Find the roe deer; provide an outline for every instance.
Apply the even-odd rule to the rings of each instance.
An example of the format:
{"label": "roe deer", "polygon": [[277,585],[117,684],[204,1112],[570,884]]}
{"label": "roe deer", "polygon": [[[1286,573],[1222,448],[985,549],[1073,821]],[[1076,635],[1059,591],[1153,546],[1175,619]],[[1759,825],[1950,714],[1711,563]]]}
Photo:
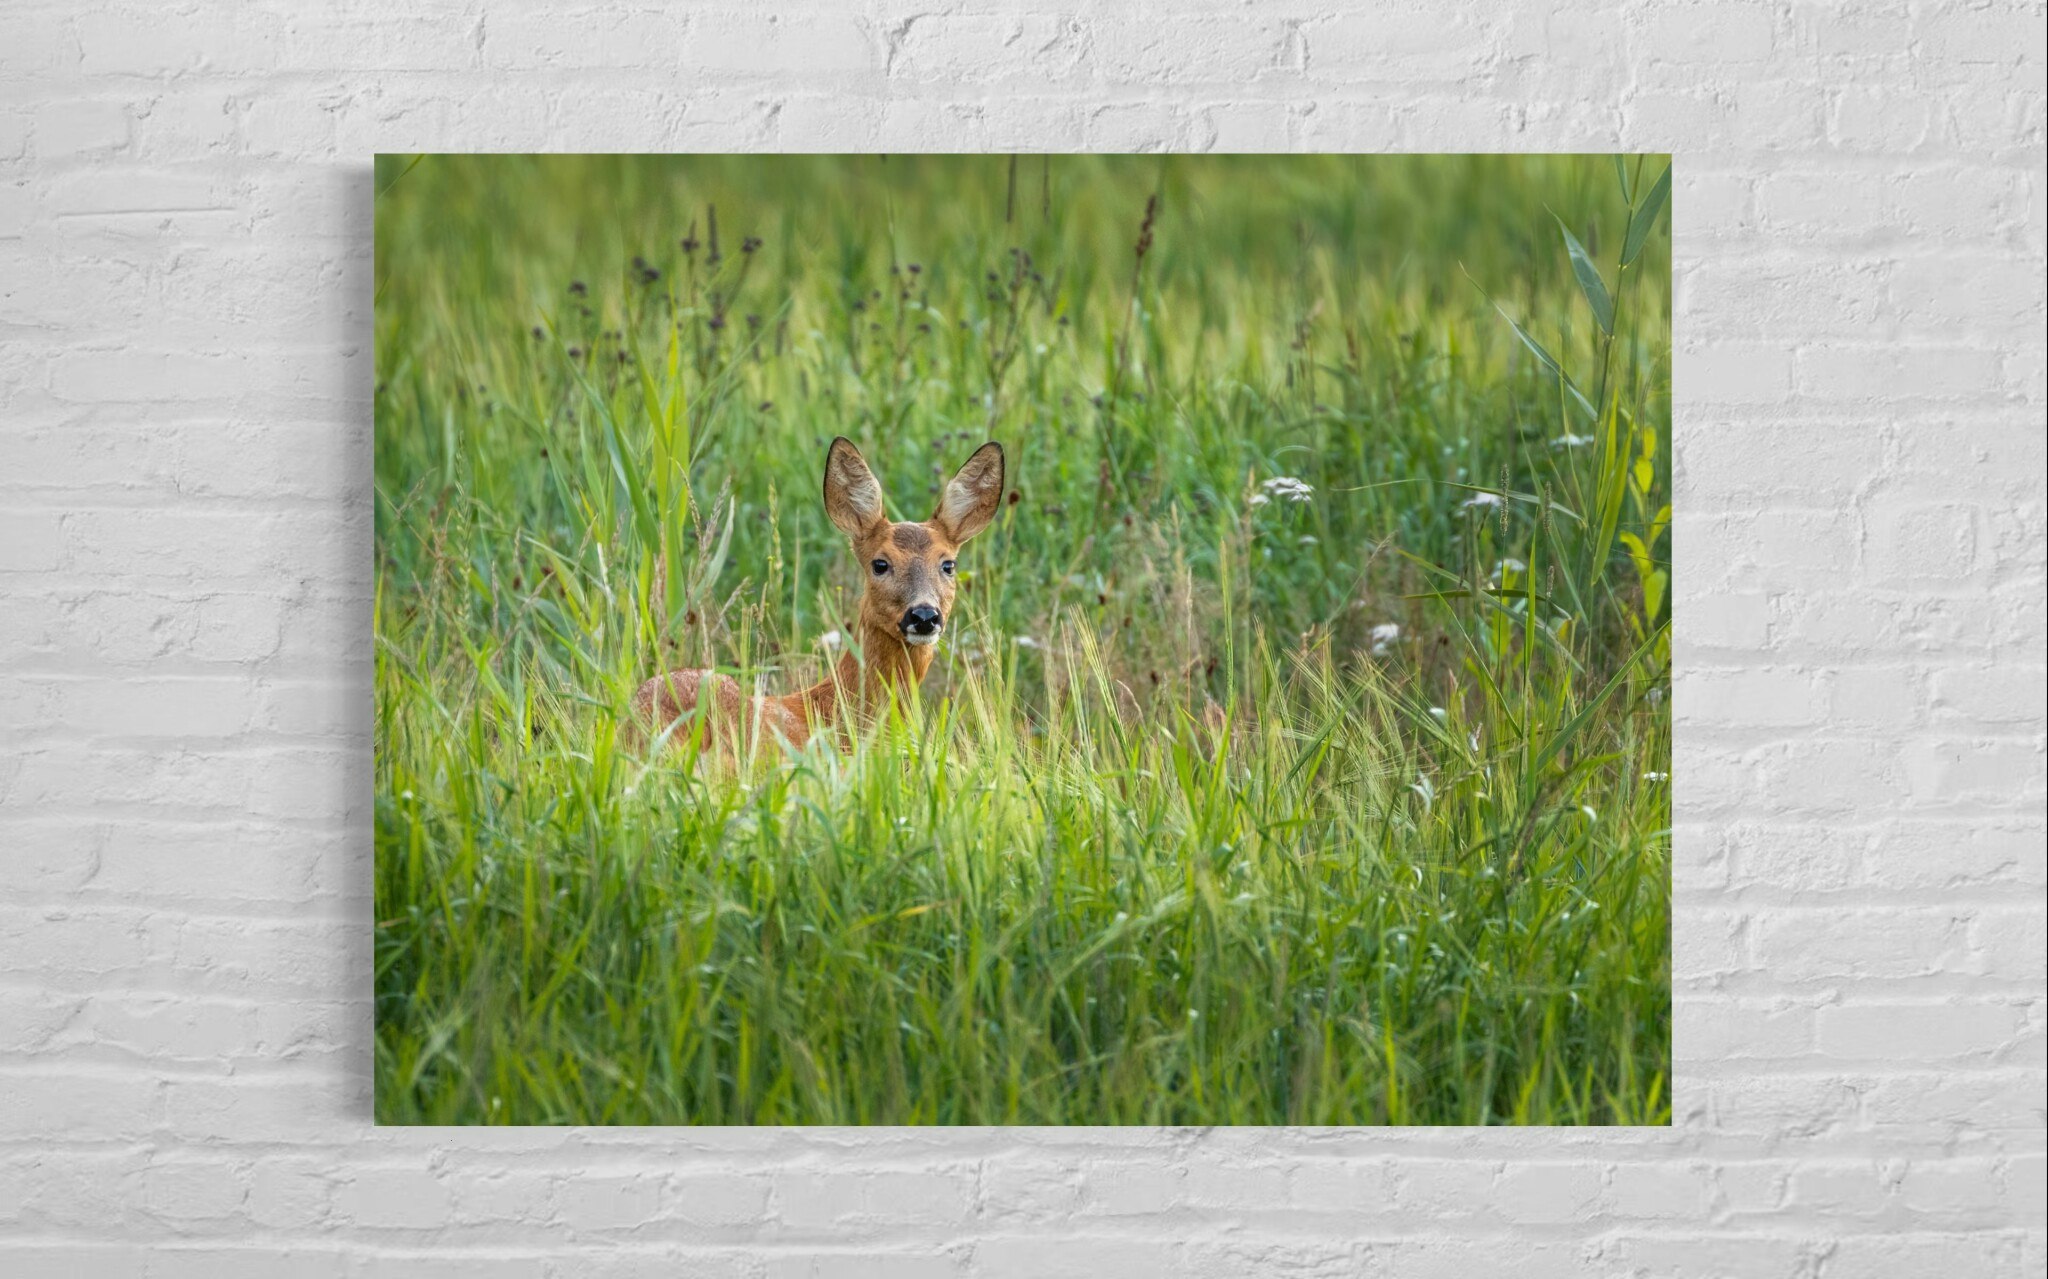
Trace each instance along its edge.
{"label": "roe deer", "polygon": [[701,669],[673,671],[644,683],[632,698],[632,727],[657,737],[686,715],[699,711],[698,741],[736,749],[762,739],[762,729],[800,745],[816,732],[837,727],[842,746],[851,741],[851,725],[838,723],[843,714],[867,716],[886,703],[892,688],[923,680],[955,595],[955,557],[961,545],[987,526],[998,512],[1004,490],[1005,460],[1001,446],[993,441],[979,447],[944,488],[935,514],[923,523],[891,523],[886,516],[881,487],[851,441],[839,436],[828,449],[823,486],[824,506],[833,523],[852,540],[865,578],[855,643],[820,684],[788,695],[749,697],[732,677]]}

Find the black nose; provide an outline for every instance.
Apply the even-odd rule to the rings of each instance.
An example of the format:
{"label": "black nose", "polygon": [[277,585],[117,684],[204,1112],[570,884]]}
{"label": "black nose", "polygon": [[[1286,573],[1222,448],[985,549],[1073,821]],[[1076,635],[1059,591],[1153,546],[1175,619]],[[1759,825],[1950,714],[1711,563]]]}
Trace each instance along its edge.
{"label": "black nose", "polygon": [[937,633],[942,626],[942,616],[937,608],[926,605],[919,605],[908,610],[899,625],[905,634],[928,635]]}

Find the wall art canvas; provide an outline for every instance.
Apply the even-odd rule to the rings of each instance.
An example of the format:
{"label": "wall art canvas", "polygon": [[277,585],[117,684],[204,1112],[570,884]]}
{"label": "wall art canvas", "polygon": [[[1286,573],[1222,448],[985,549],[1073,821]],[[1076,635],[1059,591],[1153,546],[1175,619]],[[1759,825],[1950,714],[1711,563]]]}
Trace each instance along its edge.
{"label": "wall art canvas", "polygon": [[1671,173],[1667,156],[390,156],[375,164],[375,1117],[388,1124],[1097,1125],[1660,1124],[1670,1122]]}

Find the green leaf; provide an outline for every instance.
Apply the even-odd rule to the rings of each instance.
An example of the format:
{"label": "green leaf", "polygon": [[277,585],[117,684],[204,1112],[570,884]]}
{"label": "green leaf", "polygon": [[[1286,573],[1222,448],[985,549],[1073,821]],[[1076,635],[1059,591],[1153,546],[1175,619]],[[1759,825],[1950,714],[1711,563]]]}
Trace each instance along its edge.
{"label": "green leaf", "polygon": [[1564,239],[1575,275],[1603,334],[1613,336],[1614,309],[1612,298],[1601,276],[1584,247],[1560,218],[1553,213]]}
{"label": "green leaf", "polygon": [[1612,157],[1613,162],[1623,198],[1625,203],[1633,203],[1630,174],[1627,166],[1626,157],[1616,152]]}
{"label": "green leaf", "polygon": [[1669,195],[1671,180],[1671,168],[1668,164],[1665,170],[1646,196],[1643,202],[1633,213],[1625,236],[1620,265],[1631,265],[1639,255]]}
{"label": "green leaf", "polygon": [[1661,614],[1669,578],[1664,570],[1655,570],[1642,580],[1643,597],[1643,617],[1646,622],[1655,622]]}
{"label": "green leaf", "polygon": [[1505,309],[1496,303],[1496,310],[1508,323],[1517,336],[1536,357],[1542,365],[1556,375],[1562,377],[1564,373],[1559,362],[1544,347],[1525,331]]}
{"label": "green leaf", "polygon": [[1508,323],[1518,337],[1537,358],[1541,364],[1557,377],[1572,399],[1589,418],[1597,419],[1600,414],[1565,373],[1560,363],[1538,342],[1523,329],[1497,302],[1496,310]]}
{"label": "green leaf", "polygon": [[1627,435],[1619,420],[1618,399],[1610,397],[1598,431],[1601,441],[1601,459],[1596,486],[1595,516],[1597,529],[1593,544],[1592,581],[1596,582],[1605,574],[1625,502],[1628,468]]}

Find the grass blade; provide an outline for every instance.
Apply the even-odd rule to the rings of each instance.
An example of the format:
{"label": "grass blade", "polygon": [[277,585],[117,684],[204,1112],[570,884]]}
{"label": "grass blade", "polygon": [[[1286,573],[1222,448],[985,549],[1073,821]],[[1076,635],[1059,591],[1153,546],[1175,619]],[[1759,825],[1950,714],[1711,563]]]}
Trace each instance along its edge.
{"label": "grass blade", "polygon": [[1584,247],[1559,217],[1557,222],[1564,239],[1575,276],[1602,332],[1611,337],[1613,333],[1614,315],[1613,301],[1603,279]]}
{"label": "grass blade", "polygon": [[1668,164],[1642,202],[1634,211],[1627,228],[1620,261],[1622,266],[1630,266],[1637,260],[1668,198],[1671,184],[1672,168]]}

